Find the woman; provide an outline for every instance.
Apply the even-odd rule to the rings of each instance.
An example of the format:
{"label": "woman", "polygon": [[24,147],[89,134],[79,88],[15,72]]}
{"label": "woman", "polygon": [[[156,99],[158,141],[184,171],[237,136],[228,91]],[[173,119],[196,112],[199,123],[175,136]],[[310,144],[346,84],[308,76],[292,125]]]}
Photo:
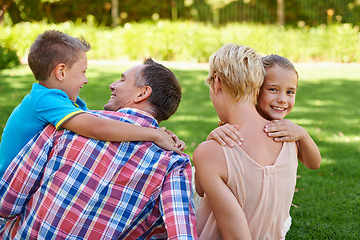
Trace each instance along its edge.
{"label": "woman", "polygon": [[199,195],[204,196],[197,211],[197,226],[200,239],[284,239],[286,232],[284,225],[288,217],[296,182],[297,160],[297,149],[294,142],[278,143],[269,138],[263,130],[268,121],[261,117],[258,113],[255,106],[257,97],[264,78],[265,72],[260,56],[251,48],[244,46],[232,44],[226,44],[210,57],[210,70],[207,82],[210,87],[210,97],[220,120],[225,123],[239,126],[239,131],[244,139],[242,145],[231,148],[227,146],[221,146],[214,141],[207,141],[200,144],[196,149],[193,155],[193,159],[196,170],[196,189]]}

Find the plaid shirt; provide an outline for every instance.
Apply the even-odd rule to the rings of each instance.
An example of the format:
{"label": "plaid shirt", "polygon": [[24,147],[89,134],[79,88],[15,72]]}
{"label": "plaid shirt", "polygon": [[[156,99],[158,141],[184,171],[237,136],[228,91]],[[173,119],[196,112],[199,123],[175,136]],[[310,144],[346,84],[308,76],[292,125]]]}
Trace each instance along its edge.
{"label": "plaid shirt", "polygon": [[[67,130],[57,132],[53,126],[49,125],[41,131],[27,144],[13,161],[0,182],[0,239],[90,239],[94,240],[103,239],[197,239],[191,187],[191,166],[189,157],[185,155],[181,156],[175,153],[163,150],[151,142],[106,142],[85,138]],[[143,111],[127,108],[116,112],[96,112],[100,116],[148,127],[158,128],[157,120]]]}

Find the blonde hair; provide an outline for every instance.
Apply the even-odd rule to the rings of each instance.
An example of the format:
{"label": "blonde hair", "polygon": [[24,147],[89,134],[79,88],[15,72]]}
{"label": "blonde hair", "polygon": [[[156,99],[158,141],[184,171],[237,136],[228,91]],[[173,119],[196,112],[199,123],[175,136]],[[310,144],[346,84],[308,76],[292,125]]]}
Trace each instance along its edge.
{"label": "blonde hair", "polygon": [[214,78],[214,73],[218,76],[222,84],[226,89],[235,101],[244,100],[256,104],[258,95],[265,76],[265,70],[260,57],[255,50],[249,47],[231,43],[225,45],[212,55],[209,60],[210,68],[209,75],[205,82],[210,85],[212,85]]}

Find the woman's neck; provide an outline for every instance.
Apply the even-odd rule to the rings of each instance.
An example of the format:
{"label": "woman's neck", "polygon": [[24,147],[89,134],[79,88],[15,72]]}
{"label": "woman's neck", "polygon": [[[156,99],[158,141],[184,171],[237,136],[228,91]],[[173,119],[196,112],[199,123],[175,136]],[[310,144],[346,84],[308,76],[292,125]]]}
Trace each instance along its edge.
{"label": "woman's neck", "polygon": [[249,124],[255,125],[258,124],[263,126],[267,121],[259,115],[254,104],[253,103],[243,102],[238,102],[231,104],[227,105],[226,111],[225,114],[226,122],[233,125],[238,125],[239,127],[243,126],[247,126]]}

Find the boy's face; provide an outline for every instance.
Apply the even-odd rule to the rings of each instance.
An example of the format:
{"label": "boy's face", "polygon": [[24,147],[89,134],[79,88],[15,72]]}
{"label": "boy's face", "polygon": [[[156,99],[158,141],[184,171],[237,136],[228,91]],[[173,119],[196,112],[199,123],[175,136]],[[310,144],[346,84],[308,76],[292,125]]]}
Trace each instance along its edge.
{"label": "boy's face", "polygon": [[135,84],[136,77],[136,73],[146,65],[137,65],[124,72],[121,77],[121,79],[113,83],[109,86],[111,90],[111,95],[110,99],[106,105],[105,103],[104,109],[110,111],[117,111],[122,108],[127,107],[134,107],[134,101],[141,91],[142,88],[137,87]]}
{"label": "boy's face", "polygon": [[295,103],[295,97],[298,81],[296,73],[294,71],[285,69],[276,65],[266,69],[266,76],[263,84],[261,87],[258,99],[257,105],[257,109],[260,114],[261,115],[268,120],[279,120],[283,119],[286,115],[290,113]]}
{"label": "boy's face", "polygon": [[77,98],[79,94],[80,89],[89,81],[86,77],[85,73],[87,69],[87,57],[85,52],[83,52],[80,56],[79,60],[72,65],[71,68],[66,67],[64,70],[65,72],[65,77],[63,81],[63,85],[62,90],[68,95],[71,100],[76,101]]}

